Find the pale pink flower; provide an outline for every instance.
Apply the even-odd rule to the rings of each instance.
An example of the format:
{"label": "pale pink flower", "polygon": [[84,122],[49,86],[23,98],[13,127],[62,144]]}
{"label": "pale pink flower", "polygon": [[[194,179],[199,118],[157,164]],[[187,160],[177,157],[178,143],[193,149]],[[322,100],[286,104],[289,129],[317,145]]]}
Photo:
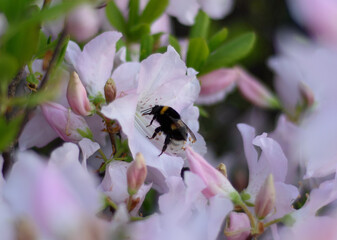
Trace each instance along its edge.
{"label": "pale pink flower", "polygon": [[159,197],[159,212],[152,215],[142,221],[138,221],[131,224],[129,232],[131,234],[130,238],[135,240],[156,239],[170,240],[173,239],[200,240],[211,240],[216,239],[218,235],[223,234],[221,227],[226,216],[233,208],[232,202],[222,196],[216,196],[207,200],[201,191],[205,188],[203,181],[196,175],[190,172],[185,172],[184,182],[180,177],[171,176],[166,179],[168,188],[168,192]]}
{"label": "pale pink flower", "polygon": [[158,105],[170,106],[180,114],[182,119],[193,132],[198,140],[192,145],[201,152],[205,152],[205,144],[202,137],[197,132],[199,127],[198,120],[199,113],[197,108],[192,106],[199,93],[200,87],[195,75],[195,71],[186,67],[185,63],[181,60],[179,55],[172,47],[168,47],[167,53],[161,54],[153,54],[140,63],[126,63],[119,66],[114,72],[112,78],[116,84],[117,96],[115,100],[107,106],[102,108],[102,112],[106,117],[117,120],[121,126],[123,131],[127,136],[130,149],[133,155],[140,152],[144,155],[148,168],[148,181],[153,181],[156,188],[161,191],[165,191],[165,177],[173,175],[179,176],[184,161],[179,156],[184,155],[184,145],[192,144],[189,140],[186,144],[181,141],[172,142],[168,147],[164,154],[158,157],[164,144],[165,134],[162,134],[154,139],[148,139],[159,125],[155,120],[151,126],[148,126],[153,116],[142,116],[143,111]]}
{"label": "pale pink flower", "polygon": [[62,237],[73,239],[76,237],[84,236],[92,231],[104,232],[102,223],[95,216],[100,207],[101,201],[101,197],[96,189],[96,180],[83,168],[79,162],[79,152],[76,145],[69,143],[63,146],[52,153],[51,161],[47,166],[44,160],[35,154],[28,152],[22,152],[18,154],[17,161],[9,175],[8,180],[4,187],[4,198],[9,205],[10,210],[13,212],[13,220],[29,223],[27,230],[31,231],[37,238],[44,239],[56,239]]}
{"label": "pale pink flower", "polygon": [[[115,203],[118,204],[123,203],[127,204],[129,200],[128,186],[127,175],[127,170],[130,166],[130,163],[119,161],[112,161],[106,168],[105,175],[99,187],[99,189]],[[144,200],[147,193],[151,189],[152,184],[142,184],[136,193],[132,197],[133,204],[133,208],[129,210],[132,215],[137,216],[140,208]]]}
{"label": "pale pink flower", "polygon": [[[293,211],[292,204],[299,195],[298,189],[292,185],[284,183],[287,173],[287,160],[279,144],[272,139],[268,137],[266,133],[259,136],[255,137],[255,129],[245,124],[238,124],[238,127],[241,133],[243,139],[245,156],[246,156],[249,172],[249,182],[248,187],[244,191],[250,195],[250,199],[247,201],[254,203],[259,192],[269,174],[272,174],[274,178],[274,183],[276,195],[275,207],[276,211],[267,218],[273,219],[282,217],[286,214]],[[261,151],[260,157],[254,147],[259,147]]]}
{"label": "pale pink flower", "polygon": [[80,79],[88,92],[89,96],[96,97],[104,97],[104,87],[106,83],[111,76],[115,55],[116,47],[115,49],[116,42],[121,38],[121,34],[117,32],[104,32],[93,39],[84,46],[84,47],[82,52],[80,48],[75,42],[69,41],[66,54],[66,59],[75,69],[78,74]]}
{"label": "pale pink flower", "polygon": [[336,170],[330,167],[336,165],[336,158],[337,150],[334,144],[333,144],[337,136],[337,128],[335,123],[337,118],[336,97],[337,82],[333,79],[337,74],[337,69],[335,65],[337,58],[337,53],[333,50],[319,45],[309,41],[295,34],[283,34],[278,40],[278,46],[280,54],[270,60],[269,64],[277,72],[276,88],[286,110],[292,115],[296,115],[296,108],[301,102],[300,84],[303,82],[312,92],[316,103],[300,117],[298,137],[295,140],[293,147],[295,156],[300,156],[301,163],[306,166],[306,173],[305,177],[321,177],[332,173]]}

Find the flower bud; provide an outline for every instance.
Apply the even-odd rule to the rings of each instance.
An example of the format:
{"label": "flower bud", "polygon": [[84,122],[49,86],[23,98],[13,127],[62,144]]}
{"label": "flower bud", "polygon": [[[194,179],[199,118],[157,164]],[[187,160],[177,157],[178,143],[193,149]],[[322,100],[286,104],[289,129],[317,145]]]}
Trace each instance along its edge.
{"label": "flower bud", "polygon": [[104,87],[104,92],[107,105],[109,103],[110,103],[115,100],[116,96],[116,87],[115,83],[112,78],[109,78]]}
{"label": "flower bud", "polygon": [[200,76],[199,78],[201,86],[201,90],[197,102],[201,104],[210,104],[214,103],[223,99],[228,92],[232,91],[236,81],[238,75],[236,69],[232,69],[228,68],[228,69],[222,68],[224,69],[219,69],[209,73],[205,75]]}
{"label": "flower bud", "polygon": [[237,81],[239,90],[246,99],[256,105],[263,108],[279,108],[280,104],[277,98],[272,94],[270,90],[265,87],[264,85],[251,75],[247,73],[244,69],[240,68],[237,68],[238,74],[238,79]]}
{"label": "flower bud", "polygon": [[89,39],[89,38],[93,36],[98,32],[99,26],[99,21],[98,16],[95,10],[90,5],[86,4],[78,7],[74,10],[71,12],[67,18],[66,23],[67,29],[71,36],[75,38],[77,41],[82,42]]}
{"label": "flower bud", "polygon": [[244,213],[231,212],[229,215],[226,225],[225,230],[225,236],[226,234],[228,240],[246,240],[250,234],[250,222],[248,216]]}
{"label": "flower bud", "polygon": [[41,106],[42,112],[46,120],[49,124],[64,141],[77,142],[85,137],[92,138],[92,134],[84,118],[81,116],[75,114],[69,109],[67,109],[63,106],[59,104],[50,102],[44,104]]}
{"label": "flower bud", "polygon": [[255,212],[257,217],[261,219],[265,217],[274,209],[275,205],[276,194],[275,189],[274,183],[273,176],[271,173],[267,178],[265,182],[260,189],[255,200]]}
{"label": "flower bud", "polygon": [[90,114],[91,112],[91,106],[89,100],[87,96],[87,93],[77,73],[76,72],[72,72],[68,85],[67,92],[67,96],[68,102],[73,112],[79,115],[86,116]]}
{"label": "flower bud", "polygon": [[131,196],[137,193],[140,188],[144,183],[145,179],[147,175],[147,169],[143,155],[141,153],[137,153],[134,161],[132,162],[127,170],[127,176],[128,192]]}
{"label": "flower bud", "polygon": [[190,167],[191,172],[196,174],[205,182],[206,188],[202,191],[206,198],[210,198],[217,194],[221,194],[229,198],[233,201],[236,201],[238,194],[229,181],[223,174],[213,167],[201,156],[197,153],[193,151],[192,147],[186,146],[187,159]]}

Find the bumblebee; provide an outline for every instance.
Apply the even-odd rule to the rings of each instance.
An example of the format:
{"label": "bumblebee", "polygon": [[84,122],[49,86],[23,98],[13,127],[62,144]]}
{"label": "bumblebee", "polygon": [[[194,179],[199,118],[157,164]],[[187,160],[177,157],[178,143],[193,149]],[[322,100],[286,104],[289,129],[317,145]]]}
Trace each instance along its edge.
{"label": "bumblebee", "polygon": [[189,133],[192,139],[191,141],[194,142],[197,140],[194,134],[182,120],[178,112],[177,112],[172,108],[168,106],[155,105],[154,107],[145,110],[142,115],[154,115],[150,123],[147,127],[151,126],[154,120],[155,120],[161,125],[156,128],[152,136],[147,138],[154,139],[158,133],[162,132],[166,135],[163,148],[159,156],[163,154],[167,148],[168,144],[173,140],[182,141],[186,141]]}

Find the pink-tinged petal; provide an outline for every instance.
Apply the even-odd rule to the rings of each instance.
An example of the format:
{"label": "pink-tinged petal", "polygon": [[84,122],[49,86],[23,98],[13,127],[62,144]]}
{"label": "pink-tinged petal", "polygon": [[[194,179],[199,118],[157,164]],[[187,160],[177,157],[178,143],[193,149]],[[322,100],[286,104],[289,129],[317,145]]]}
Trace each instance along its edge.
{"label": "pink-tinged petal", "polygon": [[176,17],[179,21],[180,22],[185,25],[192,25],[200,7],[197,1],[198,0],[187,0],[183,1],[175,0],[171,0],[168,7],[167,8],[166,12],[170,15]]}
{"label": "pink-tinged petal", "polygon": [[76,58],[74,66],[81,80],[88,91],[89,95],[96,96],[100,93],[103,95],[104,93],[104,86],[106,82],[111,75],[112,71],[115,54],[115,47],[116,43],[122,35],[117,32],[106,32],[101,34],[95,38],[85,45],[83,50]]}
{"label": "pink-tinged petal", "polygon": [[78,142],[84,137],[80,134],[79,130],[89,135],[92,134],[84,118],[81,116],[75,114],[61,105],[56,103],[49,102],[42,105],[41,107],[43,115],[49,124],[61,138],[65,141]]}
{"label": "pink-tinged petal", "polygon": [[127,62],[120,65],[120,66],[115,69],[111,77],[112,79],[115,83],[117,92],[116,97],[119,98],[124,96],[130,93],[138,91],[137,90],[138,82],[137,75],[139,71],[140,67],[140,64],[135,62]]}
{"label": "pink-tinged petal", "polygon": [[275,182],[276,199],[275,206],[276,211],[267,220],[271,220],[283,217],[285,215],[294,211],[294,209],[292,205],[299,195],[300,194],[298,189],[294,186],[289,184],[287,184],[280,182]]}
{"label": "pink-tinged petal", "polygon": [[336,1],[332,0],[327,0],[323,1],[317,0],[297,0],[293,1],[288,1],[288,5],[290,6],[290,10],[292,10],[293,16],[299,23],[307,27],[315,36],[318,39],[325,43],[331,44],[332,46],[336,47],[337,37],[337,5]]}
{"label": "pink-tinged petal", "polygon": [[231,199],[234,195],[238,193],[236,191],[233,187],[227,178],[223,175],[216,169],[211,166],[204,158],[197,153],[193,151],[190,147],[186,147],[187,158],[191,172],[196,174],[203,180],[207,187],[203,190],[203,194],[208,198],[209,198],[218,194],[222,195]]}
{"label": "pink-tinged petal", "polygon": [[137,153],[135,158],[130,164],[127,170],[127,181],[128,191],[129,195],[133,195],[138,192],[139,188],[143,185],[147,175],[147,170],[144,157],[141,153]]}
{"label": "pink-tinged petal", "polygon": [[233,6],[233,1],[231,0],[199,0],[200,5],[202,10],[206,12],[212,19],[221,19],[224,17],[232,10]]}
{"label": "pink-tinged petal", "polygon": [[237,73],[236,69],[219,69],[205,75],[199,76],[199,80],[201,83],[201,89],[200,94],[197,100],[197,103],[204,104],[212,104],[216,102],[224,99],[227,93],[231,92],[234,88],[237,77]]}
{"label": "pink-tinged petal", "polygon": [[166,33],[170,33],[172,32],[171,28],[171,24],[170,19],[168,15],[164,13],[164,14],[159,17],[151,26],[151,33],[153,34],[162,32]]}
{"label": "pink-tinged petal", "polygon": [[275,202],[276,194],[273,176],[271,173],[267,178],[263,185],[261,187],[257,195],[255,200],[255,204],[254,208],[256,216],[261,219],[265,218],[268,214],[270,214],[272,210],[274,210],[275,206]]}
{"label": "pink-tinged petal", "polygon": [[99,28],[99,20],[97,15],[97,11],[93,7],[88,4],[84,4],[76,8],[71,12],[69,14],[67,17],[66,21],[66,25],[68,33],[78,41],[81,42],[85,41],[91,37],[96,34]]}
{"label": "pink-tinged petal", "polygon": [[86,170],[87,168],[87,159],[91,156],[99,149],[100,149],[100,145],[98,143],[94,142],[87,138],[83,138],[78,144],[81,150],[82,154],[82,165]]}
{"label": "pink-tinged petal", "polygon": [[75,42],[71,41],[69,41],[67,47],[66,53],[65,56],[65,60],[73,66],[75,66],[77,61],[77,59],[81,54],[81,50],[79,46]]}
{"label": "pink-tinged petal", "polygon": [[337,238],[337,230],[336,226],[337,224],[337,220],[333,218],[327,217],[316,217],[312,216],[296,224],[292,227],[287,227],[282,230],[280,234],[282,240],[296,240],[300,239],[313,240],[321,239],[334,240]]}
{"label": "pink-tinged petal", "polygon": [[233,206],[232,202],[228,199],[227,199],[222,196],[215,196],[210,199],[209,200],[210,203],[208,209],[209,213],[208,222],[208,238],[209,240],[214,239],[220,234],[222,235],[222,230],[223,223],[228,213],[233,210]]}
{"label": "pink-tinged petal", "polygon": [[79,161],[79,150],[78,146],[72,143],[64,143],[63,146],[58,148],[52,152],[49,163],[48,168],[57,168],[61,175],[63,179],[67,180],[67,185],[70,186],[76,199],[81,199],[79,204],[88,211],[92,213],[96,213],[99,209],[101,205],[101,197],[96,188],[98,181],[94,175],[89,172],[83,167]]}
{"label": "pink-tinged petal", "polygon": [[94,141],[99,143],[100,145],[104,146],[106,145],[106,141],[107,133],[104,131],[103,131],[105,128],[104,121],[103,123],[102,118],[97,115],[95,115],[91,116],[85,117],[85,119],[93,135],[93,137]]}
{"label": "pink-tinged petal", "polygon": [[34,113],[33,117],[29,120],[20,136],[18,141],[19,143],[19,149],[22,150],[28,149],[35,146],[39,148],[44,146],[46,145],[53,140],[58,137],[57,133],[53,130],[45,119],[43,115],[40,110],[41,109],[37,109]]}

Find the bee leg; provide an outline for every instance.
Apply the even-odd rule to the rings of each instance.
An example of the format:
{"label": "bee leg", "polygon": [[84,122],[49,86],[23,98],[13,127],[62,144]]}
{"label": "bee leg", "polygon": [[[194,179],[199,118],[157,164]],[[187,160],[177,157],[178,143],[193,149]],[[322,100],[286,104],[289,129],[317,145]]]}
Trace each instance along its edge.
{"label": "bee leg", "polygon": [[160,126],[156,128],[154,133],[153,134],[151,138],[147,136],[148,139],[152,139],[155,138],[156,135],[161,131],[162,131],[161,127]]}
{"label": "bee leg", "polygon": [[157,116],[153,116],[153,117],[149,125],[145,126],[147,127],[151,126],[156,117]]}
{"label": "bee leg", "polygon": [[171,139],[170,135],[167,135],[165,139],[164,145],[161,152],[158,156],[160,156],[164,153],[167,148],[168,144],[170,143]]}

